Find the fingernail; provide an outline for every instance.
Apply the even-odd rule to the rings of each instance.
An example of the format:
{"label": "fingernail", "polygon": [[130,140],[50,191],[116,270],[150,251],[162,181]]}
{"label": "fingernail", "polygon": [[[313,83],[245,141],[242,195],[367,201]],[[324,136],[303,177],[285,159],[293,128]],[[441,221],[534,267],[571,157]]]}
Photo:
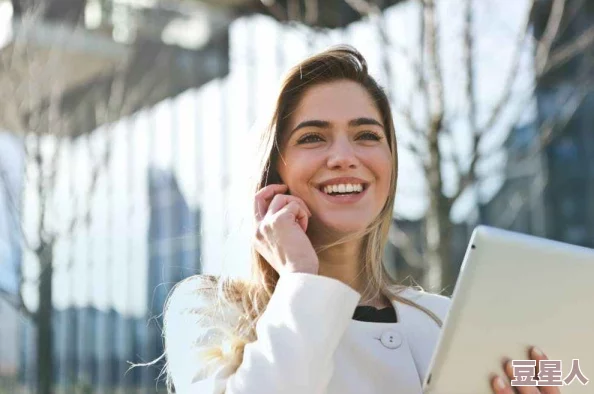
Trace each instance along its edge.
{"label": "fingernail", "polygon": [[497,389],[504,389],[506,387],[505,383],[501,377],[497,377],[495,380],[495,385]]}
{"label": "fingernail", "polygon": [[536,356],[540,357],[544,357],[545,356],[543,352],[537,347],[533,347],[533,352]]}

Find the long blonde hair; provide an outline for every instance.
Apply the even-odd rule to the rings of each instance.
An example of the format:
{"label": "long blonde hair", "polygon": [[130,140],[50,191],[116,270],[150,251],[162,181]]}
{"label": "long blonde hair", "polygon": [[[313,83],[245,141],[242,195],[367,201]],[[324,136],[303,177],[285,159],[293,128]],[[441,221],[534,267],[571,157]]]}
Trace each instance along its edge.
{"label": "long blonde hair", "polygon": [[[355,239],[364,239],[361,251],[362,273],[368,284],[362,294],[362,301],[371,300],[382,294],[392,301],[398,301],[415,307],[426,313],[441,327],[441,320],[430,310],[398,294],[407,287],[398,284],[387,272],[383,262],[383,253],[392,219],[398,172],[398,159],[394,126],[388,98],[384,91],[368,73],[366,61],[356,49],[348,46],[340,46],[331,48],[308,58],[290,69],[281,86],[273,116],[268,126],[261,134],[259,158],[259,176],[253,189],[253,193],[272,183],[281,183],[276,167],[280,156],[279,144],[290,117],[306,90],[316,85],[342,80],[356,81],[368,91],[381,114],[392,156],[393,169],[390,182],[390,192],[386,202],[380,213],[367,228],[326,245],[316,248],[318,252]],[[275,289],[280,276],[265,259],[252,247],[251,254],[252,264],[251,279],[247,281],[227,278],[223,279],[202,275],[194,289],[202,295],[207,295],[215,301],[200,309],[201,318],[208,319],[209,329],[218,330],[222,340],[215,343],[197,345],[196,351],[207,372],[225,365],[234,371],[241,363],[245,345],[256,340],[255,328]],[[238,318],[231,322],[222,317],[230,310],[236,311]],[[167,383],[171,387],[171,377],[168,373]],[[171,305],[168,300],[165,310]]]}

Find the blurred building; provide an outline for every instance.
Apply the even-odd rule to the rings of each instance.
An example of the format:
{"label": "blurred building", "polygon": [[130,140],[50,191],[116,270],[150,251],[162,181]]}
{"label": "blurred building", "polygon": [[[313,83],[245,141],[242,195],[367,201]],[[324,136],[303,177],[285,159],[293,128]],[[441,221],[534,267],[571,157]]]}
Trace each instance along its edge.
{"label": "blurred building", "polygon": [[[146,346],[141,340],[146,337],[146,319],[127,317],[113,310],[103,311],[88,306],[87,308],[71,308],[54,311],[54,321],[55,343],[54,356],[55,362],[54,377],[57,387],[81,390],[88,389],[123,387],[131,390],[142,387],[140,368],[133,369],[126,373],[130,366],[129,362],[136,359]],[[22,347],[23,363],[20,367],[20,380],[28,387],[35,387],[35,327],[30,323],[22,324],[23,338]]]}
{"label": "blurred building", "polygon": [[507,155],[507,159],[504,171],[504,182],[496,194],[483,208],[483,219],[487,224],[515,231],[528,233],[541,236],[546,236],[546,230],[545,211],[543,195],[546,179],[543,154],[534,148],[538,142],[539,128],[535,121],[512,129],[504,145],[504,149]]}
{"label": "blurred building", "polygon": [[22,249],[20,233],[20,206],[23,177],[23,161],[22,140],[16,136],[0,131],[0,290],[4,295],[0,300],[0,361],[0,384],[9,385],[18,372],[20,356],[19,352],[20,326],[20,314],[15,308],[14,302],[8,302],[5,297],[13,301],[18,301]]}
{"label": "blurred building", "polygon": [[[174,285],[183,279],[201,272],[200,260],[201,254],[201,241],[200,232],[201,226],[200,211],[192,212],[180,191],[176,178],[172,172],[151,168],[149,172],[149,204],[151,208],[148,239],[149,251],[149,278],[146,298],[150,301],[148,318],[150,323],[148,327],[146,347],[141,353],[146,360],[154,360],[161,356],[164,350],[162,341],[163,313],[166,299]],[[144,381],[147,385],[155,381],[160,373],[163,364],[159,364],[154,368],[146,369],[144,375]]]}
{"label": "blurred building", "polygon": [[[487,222],[498,226],[583,246],[594,247],[594,154],[594,134],[591,129],[594,124],[594,95],[592,91],[592,79],[594,44],[590,43],[578,56],[551,66],[551,71],[538,80],[536,95],[537,119],[534,123],[515,128],[510,135],[506,144],[508,159],[504,186],[488,205]],[[575,41],[594,27],[594,3],[568,1],[567,10],[578,3],[584,8],[577,14],[565,13],[564,29],[560,39],[553,43],[553,51]],[[539,1],[533,15],[535,37],[541,37],[551,11],[551,1]]]}
{"label": "blurred building", "polygon": [[[56,312],[56,333],[62,333],[61,337],[57,337],[56,343],[58,366],[55,379],[60,386],[68,386],[74,383],[81,385],[87,384],[91,387],[121,387],[131,389],[141,387],[140,374],[139,369],[133,369],[126,373],[129,367],[129,362],[137,357],[145,345],[142,341],[143,335],[139,335],[146,331],[146,323],[145,319],[126,316],[113,310],[103,311],[92,308],[84,308],[78,309],[71,308]],[[74,344],[69,338],[79,338]]]}
{"label": "blurred building", "polygon": [[[215,78],[228,74],[228,27],[233,17],[217,7],[210,7],[198,2],[189,7],[176,1],[165,4],[124,0],[63,0],[41,1],[12,0],[12,19],[0,36],[9,38],[4,42],[0,42],[0,57],[11,66],[3,71],[3,77],[9,76],[13,81],[0,84],[1,93],[11,97],[0,114],[0,126],[13,132],[23,132],[33,129],[30,123],[33,113],[41,119],[34,127],[45,133],[53,126],[49,120],[50,107],[66,120],[59,123],[63,133],[73,136],[79,136],[179,94],[189,88],[201,86]],[[27,75],[22,69],[41,66],[43,71]],[[34,85],[35,98],[30,98],[23,86]],[[108,102],[116,106],[101,111]]]}
{"label": "blurred building", "polygon": [[[30,132],[32,113],[39,118],[35,131],[41,134],[52,132],[50,106],[60,121],[60,131],[68,136],[73,155],[68,160],[70,167],[64,173],[68,183],[80,176],[77,170],[90,165],[81,158],[78,165],[70,161],[86,152],[93,138],[108,138],[115,122],[125,141],[114,146],[114,163],[104,170],[108,174],[98,193],[103,193],[92,209],[93,222],[58,247],[55,260],[58,265],[70,260],[111,266],[129,263],[128,257],[140,262],[146,255],[145,271],[131,272],[122,283],[89,270],[81,280],[87,283],[86,301],[76,297],[73,290],[82,278],[69,275],[65,301],[56,300],[53,318],[54,336],[54,379],[60,388],[76,385],[93,391],[127,387],[155,388],[161,365],[150,368],[135,368],[125,375],[130,363],[149,362],[162,354],[161,313],[165,298],[174,283],[200,269],[200,215],[198,210],[189,208],[176,183],[175,173],[149,168],[161,148],[152,146],[141,155],[136,147],[145,143],[152,133],[145,123],[130,128],[131,116],[144,111],[143,118],[150,118],[155,106],[167,107],[168,99],[227,74],[229,65],[228,26],[232,19],[227,12],[197,3],[189,7],[178,1],[163,5],[124,1],[13,1],[11,6],[12,20],[1,34],[0,58],[15,67],[0,74],[2,96],[13,98],[4,102],[0,117],[0,127],[15,133]],[[36,386],[35,325],[23,320],[0,303],[0,356],[0,369],[13,377],[19,371],[20,381],[32,388]],[[3,261],[21,264],[19,242],[4,236],[4,225],[11,223],[4,206],[0,203],[0,252]],[[116,287],[139,289],[142,297],[132,294],[131,298],[147,300],[144,306],[118,307],[108,304]],[[0,280],[13,292],[18,286],[18,279],[1,271]],[[105,288],[108,305],[95,306],[96,288]],[[170,121],[171,135],[179,134],[184,125],[176,125],[174,116]],[[34,64],[44,66],[41,73],[21,72]],[[33,100],[20,94],[25,91],[35,91]],[[117,250],[122,239],[129,242],[126,248]],[[21,339],[7,340],[20,331]],[[7,235],[19,234],[15,229],[8,229]],[[8,270],[12,266],[1,264],[0,270]],[[125,223],[126,228],[117,228],[117,223]],[[174,158],[177,154],[172,146],[170,153]],[[143,211],[144,200],[148,209]]]}
{"label": "blurred building", "polygon": [[[547,236],[554,239],[594,248],[594,134],[592,130],[594,123],[594,97],[592,86],[594,43],[590,42],[580,54],[569,61],[555,64],[551,73],[539,83],[536,96],[538,104],[539,121],[542,125],[557,117],[559,125],[552,131],[551,143],[546,146],[545,155],[547,182],[544,194]],[[586,1],[578,15],[567,15],[567,27],[560,39],[553,44],[553,49],[559,49],[570,43],[583,40],[582,35],[591,35],[591,31],[594,27],[594,3]],[[545,6],[543,13],[537,14],[535,34],[542,34],[543,25],[547,15]],[[578,1],[570,0],[567,6],[578,5]]]}
{"label": "blurred building", "polygon": [[[175,178],[171,173],[163,170],[151,169],[148,175],[150,205],[151,209],[149,231],[146,241],[150,251],[148,276],[147,297],[150,303],[145,316],[139,317],[125,315],[113,309],[101,310],[93,307],[56,309],[53,318],[55,341],[54,357],[56,361],[55,382],[61,387],[70,387],[74,384],[107,390],[118,387],[130,389],[155,386],[164,364],[158,363],[151,367],[134,368],[127,373],[129,362],[137,363],[155,360],[163,354],[163,344],[161,335],[163,306],[172,286],[181,279],[200,272],[200,213],[191,211],[180,191]],[[35,327],[29,323],[23,325],[24,336],[23,340],[24,358],[22,366],[23,380],[30,386],[35,384]]]}

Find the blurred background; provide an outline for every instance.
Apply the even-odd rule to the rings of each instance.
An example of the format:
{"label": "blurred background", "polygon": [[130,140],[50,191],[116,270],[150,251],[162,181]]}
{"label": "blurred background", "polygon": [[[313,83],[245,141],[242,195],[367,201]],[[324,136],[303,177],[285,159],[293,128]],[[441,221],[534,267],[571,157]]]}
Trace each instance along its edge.
{"label": "blurred background", "polygon": [[254,142],[270,111],[282,75],[302,58],[335,44],[351,44],[366,56],[371,72],[387,90],[394,110],[400,161],[400,175],[393,221],[384,261],[393,276],[407,284],[419,284],[430,291],[451,295],[472,229],[481,223],[594,248],[594,1],[585,0],[0,0],[0,393],[163,393],[162,361],[127,371],[131,363],[147,363],[162,355],[161,312],[168,293],[177,281],[197,273],[247,275],[251,197],[244,189],[251,174]]}

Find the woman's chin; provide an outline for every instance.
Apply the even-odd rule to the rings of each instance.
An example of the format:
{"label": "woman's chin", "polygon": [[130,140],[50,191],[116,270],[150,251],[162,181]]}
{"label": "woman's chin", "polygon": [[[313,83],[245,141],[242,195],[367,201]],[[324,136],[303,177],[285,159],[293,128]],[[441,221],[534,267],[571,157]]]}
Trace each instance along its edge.
{"label": "woman's chin", "polygon": [[321,227],[325,231],[334,233],[338,235],[343,236],[365,230],[365,227],[361,220],[324,220],[317,224],[321,225],[316,227]]}

